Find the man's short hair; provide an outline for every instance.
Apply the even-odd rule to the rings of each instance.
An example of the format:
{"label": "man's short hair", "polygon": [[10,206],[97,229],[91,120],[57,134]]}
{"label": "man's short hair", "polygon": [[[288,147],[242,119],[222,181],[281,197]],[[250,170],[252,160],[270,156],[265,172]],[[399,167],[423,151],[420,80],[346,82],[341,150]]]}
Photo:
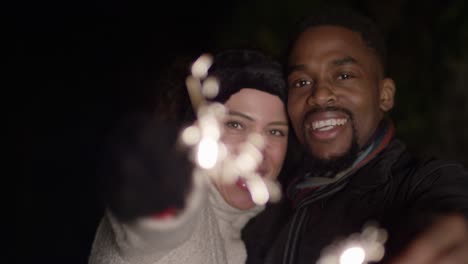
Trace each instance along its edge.
{"label": "man's short hair", "polygon": [[333,7],[327,7],[316,10],[312,14],[310,13],[299,21],[293,34],[288,50],[289,53],[300,34],[310,28],[327,25],[334,26],[339,26],[361,34],[363,40],[370,49],[374,51],[381,63],[383,71],[385,72],[386,66],[386,49],[385,40],[383,35],[375,23],[370,18],[363,15],[352,9],[345,7]]}

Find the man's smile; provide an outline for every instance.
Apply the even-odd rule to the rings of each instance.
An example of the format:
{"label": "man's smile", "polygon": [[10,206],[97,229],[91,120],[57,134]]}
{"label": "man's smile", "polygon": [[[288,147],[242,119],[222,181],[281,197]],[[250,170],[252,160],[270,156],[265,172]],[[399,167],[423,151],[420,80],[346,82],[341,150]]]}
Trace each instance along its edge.
{"label": "man's smile", "polygon": [[339,136],[340,132],[344,131],[348,124],[349,116],[345,113],[341,111],[322,111],[318,112],[312,113],[307,114],[303,122],[304,126],[304,131],[306,138],[309,138],[309,140],[328,141],[332,140]]}

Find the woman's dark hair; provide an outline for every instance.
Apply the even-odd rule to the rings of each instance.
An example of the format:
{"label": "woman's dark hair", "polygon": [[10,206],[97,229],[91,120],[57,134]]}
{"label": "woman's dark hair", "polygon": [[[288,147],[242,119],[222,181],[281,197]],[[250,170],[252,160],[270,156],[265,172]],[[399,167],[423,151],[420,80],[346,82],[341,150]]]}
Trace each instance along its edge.
{"label": "woman's dark hair", "polygon": [[[209,69],[208,75],[218,78],[220,89],[218,95],[211,100],[223,103],[229,99],[231,95],[243,88],[251,88],[263,91],[278,96],[285,104],[287,100],[287,90],[285,81],[283,77],[283,70],[281,64],[265,54],[257,50],[243,49],[230,49],[216,53],[213,59],[213,63]],[[190,72],[190,66],[196,59],[188,56],[180,56],[174,60],[172,64],[168,66],[157,86],[158,92],[157,102],[155,112],[156,117],[165,121],[179,124],[181,127],[193,121],[195,117],[187,90],[185,81]]]}
{"label": "woman's dark hair", "polygon": [[285,81],[283,75],[283,69],[280,63],[260,51],[244,49],[234,49],[221,52],[215,55],[213,63],[209,70],[209,75],[216,77],[219,81],[220,87],[219,93],[213,100],[223,103],[228,100],[231,95],[243,88],[251,88],[266,92],[278,96],[285,104],[287,100],[287,90]]}
{"label": "woman's dark hair", "polygon": [[187,77],[190,73],[190,67],[196,58],[194,56],[186,55],[178,55],[162,72],[155,88],[157,89],[156,104],[154,112],[156,118],[163,121],[174,123],[181,127],[194,120],[195,116],[191,106],[190,98],[188,94],[185,82]]}

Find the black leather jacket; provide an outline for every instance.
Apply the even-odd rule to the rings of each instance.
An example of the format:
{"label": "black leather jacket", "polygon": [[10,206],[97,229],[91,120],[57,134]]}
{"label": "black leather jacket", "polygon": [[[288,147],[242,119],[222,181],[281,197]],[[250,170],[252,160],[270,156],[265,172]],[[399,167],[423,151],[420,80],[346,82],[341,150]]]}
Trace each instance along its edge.
{"label": "black leather jacket", "polygon": [[[330,197],[307,206],[308,215],[296,238],[287,243],[291,228],[291,220],[298,211],[292,210],[286,200],[281,204],[268,207],[261,215],[251,221],[244,230],[243,235],[248,251],[248,263],[316,263],[323,248],[337,240],[345,238],[354,233],[362,231],[364,224],[371,220],[388,230],[389,238],[385,246],[386,250],[384,261],[400,251],[412,237],[430,223],[438,214],[446,212],[460,212],[468,218],[468,172],[461,164],[432,158],[421,160],[415,158],[410,155],[401,141],[393,139],[387,147],[371,161],[355,173],[346,187]],[[285,254],[288,250],[293,257],[285,260]]]}

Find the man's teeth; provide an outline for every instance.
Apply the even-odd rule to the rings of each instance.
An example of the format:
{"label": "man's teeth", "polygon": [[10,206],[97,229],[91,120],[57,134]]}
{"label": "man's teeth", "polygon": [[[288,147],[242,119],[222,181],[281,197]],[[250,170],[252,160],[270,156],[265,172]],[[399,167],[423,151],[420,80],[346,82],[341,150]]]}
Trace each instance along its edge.
{"label": "man's teeth", "polygon": [[332,129],[336,126],[340,126],[345,124],[347,121],[347,119],[345,118],[342,118],[338,119],[331,119],[323,120],[312,122],[312,129],[315,130],[326,131]]}

